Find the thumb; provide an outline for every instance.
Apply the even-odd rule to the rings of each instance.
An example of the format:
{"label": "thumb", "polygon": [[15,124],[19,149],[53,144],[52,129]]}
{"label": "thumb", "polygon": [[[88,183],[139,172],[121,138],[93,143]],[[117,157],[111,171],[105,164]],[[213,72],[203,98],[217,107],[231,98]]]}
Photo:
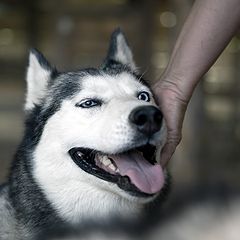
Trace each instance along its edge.
{"label": "thumb", "polygon": [[166,167],[168,162],[171,158],[173,154],[174,153],[176,148],[176,144],[172,143],[168,143],[168,141],[164,146],[161,152],[160,163],[163,168],[165,168]]}

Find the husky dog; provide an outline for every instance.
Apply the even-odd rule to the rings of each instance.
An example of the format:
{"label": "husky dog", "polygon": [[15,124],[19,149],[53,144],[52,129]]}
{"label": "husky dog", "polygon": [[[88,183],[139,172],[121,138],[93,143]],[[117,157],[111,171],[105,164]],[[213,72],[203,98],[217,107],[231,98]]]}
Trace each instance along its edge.
{"label": "husky dog", "polygon": [[27,73],[27,89],[25,109],[26,115],[24,137],[18,149],[11,169],[8,183],[1,187],[0,196],[0,239],[8,240],[19,239],[36,239],[37,235],[60,226],[78,226],[87,221],[97,221],[108,222],[113,216],[127,220],[136,219],[146,206],[156,198],[165,186],[165,173],[159,163],[159,154],[166,138],[166,129],[162,114],[156,105],[149,87],[138,72],[133,59],[132,53],[124,35],[119,29],[112,34],[109,50],[106,58],[99,69],[91,68],[77,71],[65,72],[59,72],[36,50],[30,51]]}

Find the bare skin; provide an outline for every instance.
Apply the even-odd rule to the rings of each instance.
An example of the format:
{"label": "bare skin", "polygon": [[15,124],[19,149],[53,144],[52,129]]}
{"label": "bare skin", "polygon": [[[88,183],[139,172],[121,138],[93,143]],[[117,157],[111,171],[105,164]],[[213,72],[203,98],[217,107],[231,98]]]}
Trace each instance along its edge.
{"label": "bare skin", "polygon": [[166,69],[158,82],[154,85],[153,89],[158,103],[161,108],[167,124],[168,134],[168,139],[166,144],[163,149],[161,156],[161,163],[164,167],[172,156],[181,139],[181,134],[184,117],[187,107],[193,92],[197,84],[213,64],[232,38],[240,25],[240,0],[196,0],[175,44],[170,60]]}

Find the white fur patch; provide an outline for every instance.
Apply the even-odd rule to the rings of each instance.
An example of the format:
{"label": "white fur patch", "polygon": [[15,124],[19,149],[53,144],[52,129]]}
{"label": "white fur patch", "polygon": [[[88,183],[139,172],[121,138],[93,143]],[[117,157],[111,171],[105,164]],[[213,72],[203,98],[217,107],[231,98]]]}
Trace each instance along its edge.
{"label": "white fur patch", "polygon": [[133,59],[133,56],[131,51],[126,42],[124,37],[122,33],[119,33],[117,37],[117,50],[115,56],[114,56],[116,60],[120,62],[129,66],[133,71],[137,70],[137,68]]}
{"label": "white fur patch", "polygon": [[29,58],[29,65],[27,71],[27,91],[26,98],[25,109],[28,110],[32,109],[34,106],[34,104],[39,104],[42,99],[43,99],[45,95],[48,82],[49,78],[50,80],[51,71],[46,69],[41,66],[36,56],[32,53],[30,53]]}

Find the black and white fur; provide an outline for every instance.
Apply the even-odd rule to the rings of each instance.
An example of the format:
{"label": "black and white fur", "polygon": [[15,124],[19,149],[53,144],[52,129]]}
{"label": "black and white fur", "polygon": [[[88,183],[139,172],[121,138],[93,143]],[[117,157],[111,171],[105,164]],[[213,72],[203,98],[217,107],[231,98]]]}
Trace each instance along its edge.
{"label": "black and white fur", "polygon": [[[35,49],[30,51],[27,73],[27,88],[25,109],[26,115],[24,136],[15,156],[11,169],[8,182],[0,188],[0,240],[20,239],[35,239],[40,234],[62,227],[66,228],[74,226],[79,226],[85,222],[92,221],[107,221],[113,216],[124,219],[135,219],[145,206],[155,198],[147,198],[134,196],[121,189],[115,184],[105,181],[85,172],[76,165],[69,156],[68,152],[72,147],[79,146],[94,149],[113,154],[135,147],[144,143],[145,139],[134,140],[134,130],[127,121],[129,113],[138,106],[156,106],[152,96],[150,102],[139,101],[135,96],[136,91],[146,91],[150,92],[149,88],[139,76],[131,51],[122,32],[118,30],[113,33],[108,54],[102,66],[98,69],[91,68],[78,71],[60,73],[48,63],[46,59]],[[94,109],[87,111],[76,107],[76,103],[89,96],[94,97],[99,96],[107,102],[104,112]],[[158,146],[158,152],[166,139],[166,130],[163,123],[160,131],[151,138],[151,144]]]}

